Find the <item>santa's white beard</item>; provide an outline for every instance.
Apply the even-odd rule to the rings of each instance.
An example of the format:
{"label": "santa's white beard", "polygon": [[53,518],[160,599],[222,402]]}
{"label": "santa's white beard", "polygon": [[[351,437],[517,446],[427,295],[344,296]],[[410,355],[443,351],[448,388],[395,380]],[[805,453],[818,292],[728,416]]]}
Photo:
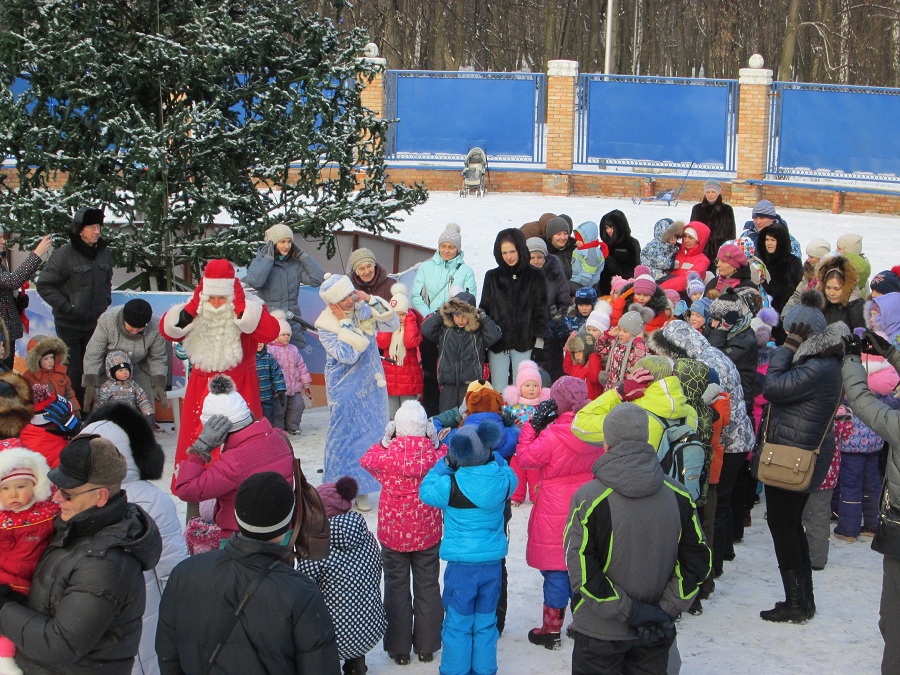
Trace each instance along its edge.
{"label": "santa's white beard", "polygon": [[207,372],[224,372],[238,365],[244,357],[241,343],[241,331],[234,322],[235,317],[234,304],[230,301],[218,308],[214,308],[208,301],[202,301],[199,306],[197,315],[192,323],[192,328],[183,341],[183,346],[192,366]]}

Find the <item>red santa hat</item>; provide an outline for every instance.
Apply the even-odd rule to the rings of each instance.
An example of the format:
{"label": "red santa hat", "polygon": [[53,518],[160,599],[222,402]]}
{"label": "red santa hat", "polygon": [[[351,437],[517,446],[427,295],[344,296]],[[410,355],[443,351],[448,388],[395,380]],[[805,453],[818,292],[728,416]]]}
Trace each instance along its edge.
{"label": "red santa hat", "polygon": [[226,259],[217,259],[209,262],[205,268],[203,277],[200,283],[201,293],[206,296],[216,296],[233,297],[241,287],[235,276],[234,266]]}

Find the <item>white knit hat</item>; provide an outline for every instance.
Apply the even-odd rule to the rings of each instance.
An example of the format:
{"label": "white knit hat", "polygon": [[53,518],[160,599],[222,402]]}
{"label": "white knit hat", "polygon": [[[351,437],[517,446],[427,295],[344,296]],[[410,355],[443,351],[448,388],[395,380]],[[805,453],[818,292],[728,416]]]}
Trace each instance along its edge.
{"label": "white knit hat", "polygon": [[594,309],[588,317],[586,321],[586,326],[591,326],[604,332],[610,329],[610,318],[609,314]]}
{"label": "white knit hat", "polygon": [[407,287],[401,283],[396,283],[392,285],[390,290],[392,294],[390,301],[391,307],[397,312],[401,312],[405,313],[409,311],[410,302],[409,300]]}
{"label": "white knit hat", "polygon": [[248,426],[253,422],[252,413],[243,397],[237,392],[233,379],[226,375],[218,374],[209,383],[209,394],[204,398],[200,420],[205,425],[212,416],[219,415],[227,417],[231,422],[231,431],[233,432]]}
{"label": "white knit hat", "polygon": [[282,224],[276,224],[265,231],[265,241],[276,243],[284,239],[289,239],[293,241],[294,234],[290,227]]}
{"label": "white knit hat", "polygon": [[354,292],[354,287],[349,277],[341,274],[330,274],[326,273],[324,276],[324,281],[319,288],[319,294],[321,299],[327,304],[338,304]]}
{"label": "white knit hat", "polygon": [[397,437],[414,436],[425,436],[427,421],[427,416],[426,412],[420,403],[414,400],[406,400],[394,416],[395,428]]}

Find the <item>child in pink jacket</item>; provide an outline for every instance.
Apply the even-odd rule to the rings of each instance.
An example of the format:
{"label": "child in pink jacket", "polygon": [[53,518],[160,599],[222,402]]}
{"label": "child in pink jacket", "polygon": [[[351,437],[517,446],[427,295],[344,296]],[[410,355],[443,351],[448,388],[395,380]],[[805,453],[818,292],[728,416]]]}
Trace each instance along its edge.
{"label": "child in pink jacket", "polygon": [[529,519],[526,559],[528,565],[541,571],[544,578],[543,587],[544,604],[542,626],[529,631],[528,641],[549,649],[559,648],[561,629],[570,594],[563,540],[572,497],[583,484],[593,479],[592,464],[603,454],[604,448],[578,439],[571,431],[571,423],[576,413],[589,402],[586,382],[577,378],[564,375],[551,386],[551,399],[540,405],[531,420],[522,427],[517,450],[520,468],[538,471],[539,477],[536,488],[537,497]]}
{"label": "child in pink jacket", "polygon": [[292,328],[286,320],[279,318],[280,332],[276,340],[268,344],[267,350],[274,358],[281,368],[286,388],[285,404],[281,404],[278,398],[275,399],[275,428],[284,430],[288,433],[294,435],[300,434],[301,421],[306,406],[311,404],[312,400],[311,384],[312,380],[305,363],[296,346],[291,343]]}
{"label": "child in pink jacket", "polygon": [[[516,426],[520,429],[531,417],[537,405],[550,397],[550,388],[541,388],[542,380],[538,366],[534,361],[524,360],[519,364],[514,385],[507,386],[503,392],[504,405],[501,413],[509,413],[514,417]],[[535,498],[535,483],[537,476],[534,472],[530,475],[519,467],[517,459],[514,455],[510,460],[510,465],[518,479],[518,486],[511,496],[511,502],[513,506],[519,506],[524,502],[527,490],[533,502]]]}
{"label": "child in pink jacket", "polygon": [[[384,648],[397,665],[408,665],[413,648],[421,661],[429,663],[440,646],[443,611],[439,581],[440,564],[439,549],[442,533],[442,516],[439,509],[425,505],[419,498],[419,487],[425,474],[445,455],[446,448],[439,443],[433,424],[428,422],[424,408],[416,401],[405,401],[387,426],[382,441],[372,446],[359,462],[382,486],[378,509],[378,539],[382,546],[384,577],[384,604],[387,615],[387,630],[384,637]],[[415,598],[410,592],[410,572]]]}

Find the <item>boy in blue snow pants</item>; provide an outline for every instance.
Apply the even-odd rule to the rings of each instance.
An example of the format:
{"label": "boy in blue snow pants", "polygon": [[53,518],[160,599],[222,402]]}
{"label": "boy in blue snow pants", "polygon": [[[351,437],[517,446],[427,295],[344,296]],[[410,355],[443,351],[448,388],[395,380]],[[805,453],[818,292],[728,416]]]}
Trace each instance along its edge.
{"label": "boy in blue snow pants", "polygon": [[442,509],[444,513],[444,531],[440,549],[440,557],[448,562],[444,575],[443,603],[445,611],[442,633],[442,654],[440,670],[441,675],[492,675],[497,672],[496,645],[499,637],[496,615],[502,575],[500,562],[508,553],[508,542],[504,528],[504,506],[517,485],[517,478],[504,459],[492,450],[503,438],[502,426],[492,421],[484,421],[478,425],[463,426],[451,438],[447,457],[439,460],[424,478],[420,488],[420,497],[424,503]]}

